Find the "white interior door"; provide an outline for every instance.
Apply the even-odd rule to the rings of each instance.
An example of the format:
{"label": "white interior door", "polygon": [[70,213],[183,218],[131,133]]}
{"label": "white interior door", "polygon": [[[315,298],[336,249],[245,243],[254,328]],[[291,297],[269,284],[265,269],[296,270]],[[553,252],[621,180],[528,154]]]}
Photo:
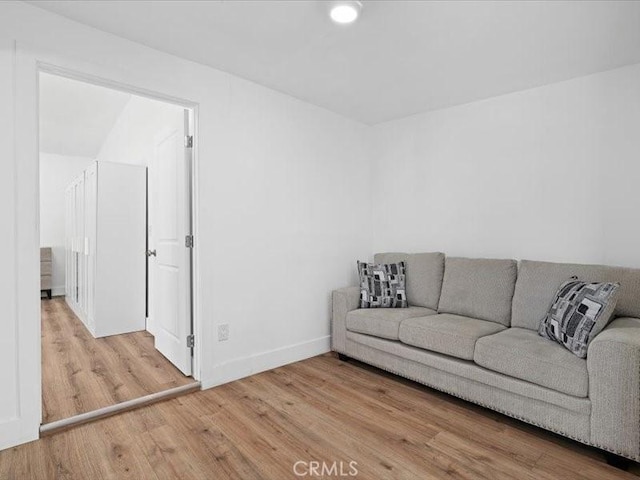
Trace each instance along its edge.
{"label": "white interior door", "polygon": [[154,154],[149,166],[150,185],[149,196],[152,231],[150,236],[149,251],[156,254],[149,257],[150,312],[155,338],[155,347],[180,370],[186,375],[192,375],[192,349],[188,344],[188,338],[192,333],[191,310],[191,248],[187,246],[187,236],[191,234],[191,210],[190,206],[191,184],[191,148],[187,148],[185,143],[189,122],[188,111],[177,111],[171,126],[156,138]]}
{"label": "white interior door", "polygon": [[75,277],[76,285],[75,297],[74,299],[79,311],[77,313],[84,322],[82,313],[83,309],[83,297],[84,291],[83,272],[84,260],[83,262],[84,226],[84,177],[80,175],[75,184],[75,190],[74,197],[75,203],[74,210],[75,232],[75,247],[76,263],[75,267],[76,271]]}

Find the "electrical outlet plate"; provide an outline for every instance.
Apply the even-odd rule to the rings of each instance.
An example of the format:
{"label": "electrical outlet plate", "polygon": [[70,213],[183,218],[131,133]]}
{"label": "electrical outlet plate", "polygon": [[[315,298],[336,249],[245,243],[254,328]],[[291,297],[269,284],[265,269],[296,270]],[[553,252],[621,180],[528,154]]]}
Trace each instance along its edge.
{"label": "electrical outlet plate", "polygon": [[221,341],[225,341],[229,339],[229,324],[221,324],[219,325],[218,326],[218,340]]}

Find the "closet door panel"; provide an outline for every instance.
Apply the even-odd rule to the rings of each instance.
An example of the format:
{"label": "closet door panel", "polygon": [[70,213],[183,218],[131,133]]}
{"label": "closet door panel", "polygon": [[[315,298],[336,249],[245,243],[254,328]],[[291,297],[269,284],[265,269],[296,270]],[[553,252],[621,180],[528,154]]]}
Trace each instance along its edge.
{"label": "closet door panel", "polygon": [[95,306],[96,310],[95,330],[98,337],[144,330],[146,322],[145,308],[146,286],[146,167],[106,162],[99,162],[97,177],[97,257]]}
{"label": "closet door panel", "polygon": [[66,209],[66,274],[67,303],[95,337],[100,337],[144,330],[146,321],[145,305],[146,291],[146,167],[104,162],[95,162],[67,188]]}
{"label": "closet door panel", "polygon": [[71,285],[72,289],[71,298],[71,304],[75,312],[78,299],[78,276],[77,253],[77,237],[78,233],[77,216],[77,204],[76,200],[78,179],[73,182],[71,193],[71,234],[72,232],[71,241],[71,275],[72,281]]}
{"label": "closet door panel", "polygon": [[86,270],[85,245],[85,188],[84,173],[79,177],[76,189],[76,210],[77,232],[77,246],[78,268],[78,302],[79,315],[82,321],[86,324]]}
{"label": "closet door panel", "polygon": [[65,250],[65,298],[69,298],[71,295],[71,239],[70,218],[71,214],[71,201],[70,186],[65,191]]}
{"label": "closet door panel", "polygon": [[93,163],[85,172],[84,189],[84,225],[85,231],[84,254],[86,275],[85,288],[85,300],[86,324],[90,331],[95,334],[95,294],[96,258],[97,198],[97,163]]}

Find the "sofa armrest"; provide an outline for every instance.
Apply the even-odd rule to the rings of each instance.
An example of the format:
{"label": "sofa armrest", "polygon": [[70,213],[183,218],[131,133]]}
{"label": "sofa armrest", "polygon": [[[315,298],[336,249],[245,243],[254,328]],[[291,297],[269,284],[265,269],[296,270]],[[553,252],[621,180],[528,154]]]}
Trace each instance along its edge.
{"label": "sofa armrest", "polygon": [[588,349],[587,362],[589,377],[589,396],[592,402],[591,423],[591,443],[600,447],[636,460],[640,460],[640,318],[617,318],[593,339]]}
{"label": "sofa armrest", "polygon": [[333,351],[344,352],[346,344],[346,316],[348,312],[357,309],[359,304],[360,290],[358,286],[354,287],[346,287],[332,291],[332,313],[331,332],[332,336],[331,345]]}

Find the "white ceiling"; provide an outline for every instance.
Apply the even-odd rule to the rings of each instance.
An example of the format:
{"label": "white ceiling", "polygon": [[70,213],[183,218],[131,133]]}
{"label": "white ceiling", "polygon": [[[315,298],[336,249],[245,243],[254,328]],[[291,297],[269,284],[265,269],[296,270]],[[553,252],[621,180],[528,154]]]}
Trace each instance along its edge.
{"label": "white ceiling", "polygon": [[365,1],[361,18],[356,24],[346,27],[332,24],[327,15],[327,1],[106,1],[89,1],[31,1],[37,6],[137,42],[232,73],[366,123],[372,124],[424,111],[446,107],[640,62],[640,1],[495,1],[487,2]]}
{"label": "white ceiling", "polygon": [[131,95],[117,91],[49,74],[40,74],[40,152],[95,158]]}

